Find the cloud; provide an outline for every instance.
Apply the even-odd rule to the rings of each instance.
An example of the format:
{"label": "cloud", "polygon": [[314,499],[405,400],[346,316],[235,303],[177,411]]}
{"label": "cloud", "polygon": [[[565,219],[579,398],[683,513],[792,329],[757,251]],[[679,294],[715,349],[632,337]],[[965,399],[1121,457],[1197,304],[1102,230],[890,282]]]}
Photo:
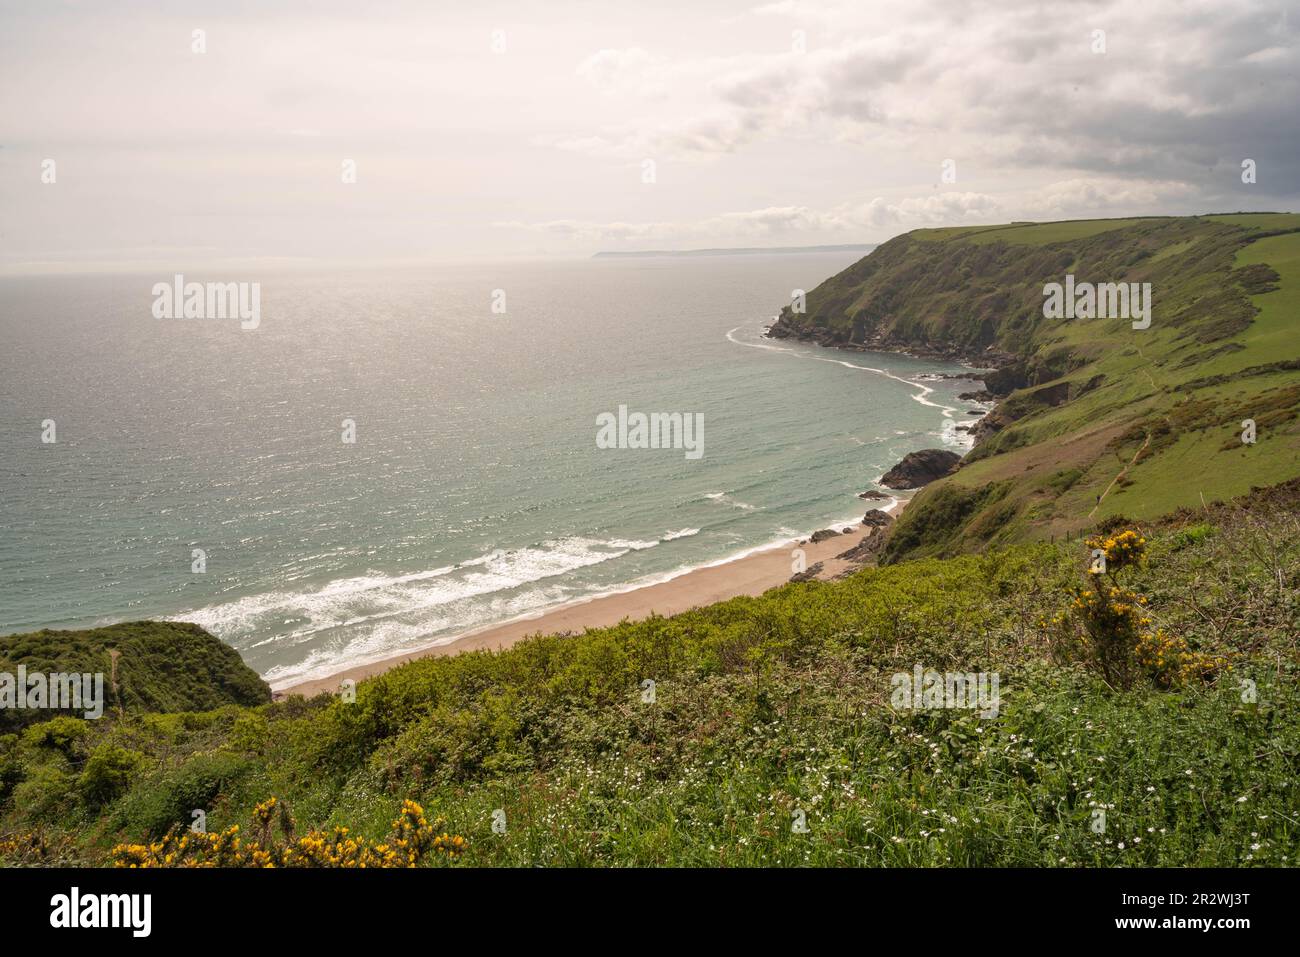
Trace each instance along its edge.
{"label": "cloud", "polygon": [[957,190],[888,198],[884,196],[817,209],[804,205],[772,206],[680,221],[601,221],[565,219],[535,222],[503,221],[492,224],[497,228],[542,234],[579,247],[644,248],[649,244],[666,244],[680,249],[693,245],[763,242],[775,245],[882,241],[905,231],[921,227],[995,223],[1016,220],[1036,221],[1110,215],[1152,215],[1164,204],[1196,195],[1196,187],[1186,182],[1077,177],[1001,194]]}
{"label": "cloud", "polygon": [[1065,218],[1079,214],[1122,211],[1139,213],[1151,211],[1166,201],[1183,199],[1195,195],[1195,189],[1190,183],[1175,181],[1160,182],[1127,180],[1115,178],[1076,178],[1054,183],[1033,192],[1023,198],[1019,205],[1021,212],[1044,218]]}
{"label": "cloud", "polygon": [[[960,14],[933,0],[908,6],[908,16],[892,18],[851,5],[787,0],[753,8],[753,19],[783,18],[808,30],[807,50],[778,49],[763,53],[648,59],[644,51],[600,51],[582,64],[587,72],[603,76],[648,70],[657,88],[677,91],[672,109],[637,110],[634,102],[621,126],[555,138],[556,146],[600,156],[664,156],[680,160],[705,160],[782,140],[827,138],[897,152],[951,155],[975,166],[1065,171],[1223,184],[1225,172],[1248,156],[1271,168],[1274,195],[1300,190],[1300,126],[1292,118],[1300,93],[1300,39],[1287,23],[1283,7],[1261,0],[1222,4],[1160,0],[1140,5],[1114,0],[1089,4],[1013,0]],[[1094,52],[1092,30],[1105,29],[1105,53]]]}
{"label": "cloud", "polygon": [[[91,5],[73,18],[48,4],[12,8],[0,33],[0,109],[7,126],[0,156],[0,206],[10,227],[0,262],[68,259],[156,245],[184,250],[201,234],[217,255],[312,255],[339,259],[524,255],[615,243],[692,246],[877,241],[918,226],[1034,219],[1296,208],[1300,193],[1300,39],[1286,16],[1294,0],[998,0],[911,0],[905,5],[842,0],[721,0],[674,7],[670,17],[654,6],[563,1],[497,4],[509,49],[493,53],[482,9],[394,0],[392,16],[375,18],[353,4],[327,0],[328,14],[304,20],[256,6],[236,9],[209,33],[208,53],[192,54],[187,16],[159,0],[143,0],[129,21]],[[59,159],[59,187],[50,190],[32,173],[46,156]],[[359,182],[344,186],[339,171],[345,157],[358,161]],[[655,160],[660,180],[652,190],[640,181],[643,160]],[[1257,184],[1240,182],[1245,158],[1257,164]],[[943,160],[955,160],[958,180],[939,180]],[[1105,53],[1094,53],[1092,34],[1105,30]]]}
{"label": "cloud", "polygon": [[821,211],[803,205],[775,206],[732,212],[686,221],[608,222],[563,219],[537,222],[505,221],[494,223],[497,228],[527,231],[581,244],[597,243],[722,241],[731,242],[765,240],[811,243],[830,239],[850,240],[861,239],[864,231],[884,229],[889,234],[907,228],[994,216],[998,209],[997,201],[985,194],[952,192],[923,197],[908,197],[891,201],[880,197],[858,204],[847,204]]}
{"label": "cloud", "polygon": [[996,216],[999,209],[999,202],[990,195],[973,192],[946,192],[924,197],[909,197],[896,202],[890,202],[878,197],[860,207],[850,216],[849,221],[871,226],[885,226],[956,223],[976,218],[985,219]]}
{"label": "cloud", "polygon": [[620,87],[640,82],[649,67],[656,63],[656,58],[646,51],[638,47],[623,49],[602,49],[583,60],[576,69],[576,74],[590,84],[607,92],[612,92]]}

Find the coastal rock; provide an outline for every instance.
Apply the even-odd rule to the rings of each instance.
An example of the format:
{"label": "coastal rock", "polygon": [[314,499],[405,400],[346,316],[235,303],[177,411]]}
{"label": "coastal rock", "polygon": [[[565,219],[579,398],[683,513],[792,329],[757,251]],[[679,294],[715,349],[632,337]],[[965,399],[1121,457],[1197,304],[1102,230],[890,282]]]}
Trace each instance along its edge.
{"label": "coastal rock", "polygon": [[850,562],[857,566],[874,561],[883,547],[887,536],[883,529],[876,529],[868,536],[851,548],[836,556],[837,560]]}
{"label": "coastal rock", "polygon": [[1005,397],[1015,390],[1028,384],[1028,376],[1024,363],[1016,362],[998,369],[986,376],[984,380],[985,388],[996,397]]}
{"label": "coastal rock", "polygon": [[892,496],[876,490],[868,490],[858,494],[858,498],[866,500],[889,500]]}
{"label": "coastal rock", "polygon": [[934,449],[927,449],[907,454],[900,462],[886,473],[879,483],[893,489],[909,489],[918,488],[949,474],[956,468],[961,458],[957,453],[948,450]]}
{"label": "coastal rock", "polygon": [[831,528],[815,531],[811,537],[810,541],[814,544],[842,534],[838,530]]}
{"label": "coastal rock", "polygon": [[[794,315],[787,306],[766,331],[764,336],[774,339],[790,339],[853,352],[886,352],[945,362],[965,362],[983,369],[994,369],[1017,361],[1015,356],[991,346],[981,350],[972,350],[900,334],[880,328],[882,317],[856,319],[850,328],[824,326],[811,322],[807,315]],[[984,380],[986,372],[972,372],[935,375],[946,378]]]}
{"label": "coastal rock", "polygon": [[801,582],[813,580],[823,571],[823,563],[819,562],[809,567],[803,572],[792,575],[789,582]]}
{"label": "coastal rock", "polygon": [[880,528],[888,526],[894,522],[893,516],[881,510],[871,510],[866,513],[861,524],[874,528]]}
{"label": "coastal rock", "polygon": [[976,421],[970,432],[977,444],[992,435],[997,433],[1015,420],[1007,415],[1003,409],[998,408]]}

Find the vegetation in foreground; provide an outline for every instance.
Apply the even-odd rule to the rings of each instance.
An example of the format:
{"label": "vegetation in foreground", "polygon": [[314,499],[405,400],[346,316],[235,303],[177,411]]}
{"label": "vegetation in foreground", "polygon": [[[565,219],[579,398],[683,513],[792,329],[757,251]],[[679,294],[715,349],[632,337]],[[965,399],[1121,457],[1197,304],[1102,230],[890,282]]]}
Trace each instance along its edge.
{"label": "vegetation in foreground", "polygon": [[[8,864],[182,865],[399,863],[435,866],[631,865],[1176,866],[1294,865],[1300,852],[1300,695],[1297,684],[1300,625],[1300,482],[1156,523],[1104,522],[1094,542],[1024,544],[978,556],[914,561],[864,570],[838,583],[803,582],[685,614],[559,637],[533,638],[506,651],[418,660],[358,685],[354,702],[329,697],[175,713],[127,709],[94,722],[64,715],[0,736],[0,857]],[[919,666],[943,672],[997,672],[1001,699],[996,718],[963,709],[902,710],[890,703],[890,676]],[[201,810],[207,836],[188,831]],[[248,838],[230,828],[252,822]]]}

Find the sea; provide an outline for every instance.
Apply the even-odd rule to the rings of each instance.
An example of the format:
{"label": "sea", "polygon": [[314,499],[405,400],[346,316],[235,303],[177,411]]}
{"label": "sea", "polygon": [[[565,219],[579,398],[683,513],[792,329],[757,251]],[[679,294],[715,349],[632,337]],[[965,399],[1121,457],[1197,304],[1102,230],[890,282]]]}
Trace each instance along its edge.
{"label": "sea", "polygon": [[[632,258],[466,265],[323,268],[307,266],[184,274],[184,282],[258,284],[257,327],[236,318],[156,318],[157,285],[173,283],[173,273],[6,276],[0,286],[0,634],[158,618],[198,623],[234,647],[273,687],[280,688],[566,604],[667,579],[826,527],[859,521],[866,509],[888,503],[857,498],[908,451],[935,446],[964,450],[978,404],[955,398],[973,383],[940,376],[968,371],[958,365],[891,354],[847,352],[763,337],[781,306],[855,261],[857,252]],[[701,425],[698,457],[683,447],[600,447],[597,422],[620,414],[675,413]]]}

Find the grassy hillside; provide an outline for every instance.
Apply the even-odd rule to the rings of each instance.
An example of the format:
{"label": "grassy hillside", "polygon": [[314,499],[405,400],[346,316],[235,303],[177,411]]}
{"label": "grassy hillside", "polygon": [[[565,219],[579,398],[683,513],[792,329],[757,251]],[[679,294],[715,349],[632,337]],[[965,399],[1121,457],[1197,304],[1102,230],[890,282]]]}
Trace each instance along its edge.
{"label": "grassy hillside", "polygon": [[[985,546],[1074,535],[1116,515],[1148,519],[1178,508],[1229,497],[1300,474],[1300,214],[1263,214],[1112,220],[921,230],[898,237],[809,293],[806,315],[785,311],[773,332],[843,347],[924,350],[1003,364],[987,381],[1003,401],[981,426],[977,445],[956,474],[925,489],[907,510],[886,547],[885,559],[954,554]],[[1048,319],[1043,317],[1043,284],[1062,281],[1068,271],[1080,282],[1150,282],[1153,302],[1151,328],[1135,331],[1127,319]],[[1243,419],[1255,420],[1258,440],[1249,446],[1240,439]]]}
{"label": "grassy hillside", "polygon": [[[20,664],[29,672],[102,673],[105,711],[170,712],[209,710],[227,704],[257,705],[270,701],[270,689],[232,648],[193,624],[141,621],[82,631],[50,630],[0,637],[0,671],[15,674]],[[49,711],[0,709],[0,731],[13,731],[51,716]]]}
{"label": "grassy hillside", "polygon": [[[1099,670],[1097,653],[1115,626],[1081,610],[1098,579],[1084,573],[1090,550],[1084,543],[1024,544],[982,555],[875,567],[834,583],[804,582],[677,616],[521,643],[508,650],[420,660],[361,683],[354,699],[322,697],[182,714],[132,713],[96,722],[62,717],[0,739],[0,858],[6,861],[330,863],[386,860],[401,852],[440,865],[985,865],[1294,864],[1300,847],[1296,784],[1300,777],[1300,600],[1300,482],[1267,495],[1139,526],[1146,563],[1133,564],[1111,543],[1115,580],[1144,597],[1141,641],[1122,645],[1129,671]],[[891,700],[891,676],[917,667],[1000,675],[1000,711],[988,719],[964,709],[912,710]],[[195,809],[206,812],[207,836],[163,837],[190,824]]]}

